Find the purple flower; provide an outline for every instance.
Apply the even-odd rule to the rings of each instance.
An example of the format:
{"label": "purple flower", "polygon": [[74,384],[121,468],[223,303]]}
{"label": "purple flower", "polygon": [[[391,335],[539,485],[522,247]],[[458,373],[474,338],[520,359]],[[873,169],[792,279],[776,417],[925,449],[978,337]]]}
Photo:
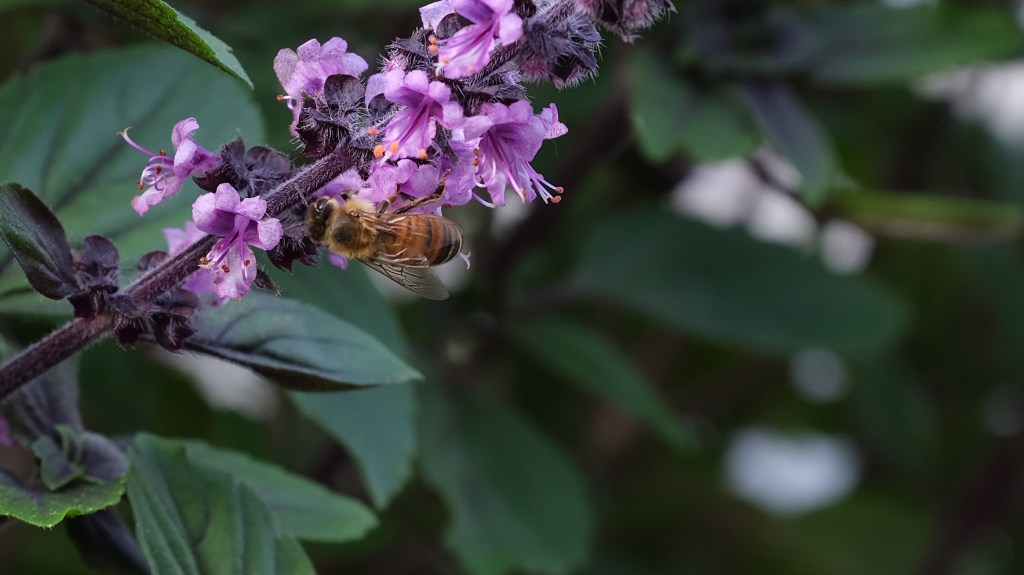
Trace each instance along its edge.
{"label": "purple flower", "polygon": [[312,39],[298,47],[297,51],[286,49],[280,50],[274,60],[274,70],[287,95],[278,97],[294,112],[293,130],[300,114],[303,93],[312,95],[323,91],[326,79],[331,75],[342,74],[357,77],[367,70],[368,66],[367,62],[359,56],[347,52],[347,44],[342,38],[334,37],[322,45],[316,39]]}
{"label": "purple flower", "polygon": [[[449,38],[439,42],[438,59],[445,76],[449,78],[462,78],[480,71],[487,63],[498,42],[506,46],[518,40],[523,35],[523,23],[520,17],[512,12],[513,0],[450,0],[451,6],[456,12],[473,23],[461,29]],[[429,11],[426,16],[434,17],[433,13]]]}
{"label": "purple flower", "polygon": [[338,199],[343,193],[350,192],[360,193],[367,185],[360,176],[357,168],[350,168],[323,186],[318,194],[321,196],[330,196]]}
{"label": "purple flower", "polygon": [[385,159],[394,158],[417,157],[423,159],[427,157],[426,149],[432,145],[438,122],[447,127],[454,127],[462,118],[462,107],[456,102],[452,102],[449,88],[439,81],[429,81],[426,73],[420,70],[413,70],[407,74],[401,70],[392,70],[385,75],[384,95],[388,101],[407,106],[394,116],[386,127],[383,142],[374,151],[376,157]]}
{"label": "purple flower", "polygon": [[145,190],[142,194],[132,199],[131,205],[140,216],[145,214],[149,209],[177,192],[186,179],[192,174],[201,175],[220,165],[221,161],[217,155],[204,149],[196,144],[191,135],[200,127],[194,116],[177,123],[172,130],[172,142],[175,152],[173,159],[168,158],[165,151],[154,153],[133,141],[127,134],[128,128],[119,133],[129,145],[150,156],[147,167],[143,171],[138,183],[140,190]]}
{"label": "purple flower", "polygon": [[218,185],[216,192],[202,195],[194,202],[192,210],[196,228],[203,232],[221,237],[208,254],[201,259],[199,267],[213,271],[212,282],[215,286],[215,293],[222,298],[240,299],[249,292],[257,270],[254,254],[249,245],[265,250],[270,249],[277,245],[283,235],[283,228],[279,220],[266,216],[267,201],[260,197],[241,199],[236,189],[227,183]]}
{"label": "purple flower", "polygon": [[474,146],[452,138],[448,143],[452,156],[442,155],[438,161],[438,166],[443,179],[444,188],[440,204],[444,207],[463,205],[474,199],[479,200],[486,205],[492,205],[488,202],[484,202],[472,191],[476,186],[476,172]]}
{"label": "purple flower", "polygon": [[[408,199],[415,199],[430,195],[436,191],[438,184],[440,172],[436,166],[429,164],[420,165],[410,159],[402,159],[395,164],[385,163],[378,166],[370,176],[368,182],[370,186],[358,196],[376,205],[385,200],[393,198],[390,212],[401,206]],[[416,211],[432,211],[430,209]]]}
{"label": "purple flower", "polygon": [[[177,255],[207,235],[206,233],[198,229],[192,221],[187,221],[184,229],[172,228],[166,228],[162,230],[168,245],[169,256]],[[182,285],[185,289],[198,295],[205,294],[217,294],[216,285],[213,280],[215,276],[213,269],[199,268],[185,279]],[[218,305],[230,298],[218,296],[215,301]]]}
{"label": "purple flower", "polygon": [[551,193],[561,194],[562,189],[551,184],[535,171],[530,164],[544,140],[557,137],[567,132],[566,126],[558,121],[557,110],[553,104],[539,115],[534,115],[531,106],[525,101],[518,101],[509,106],[498,103],[490,103],[483,106],[480,115],[466,118],[462,126],[464,136],[467,141],[479,138],[477,150],[477,175],[480,179],[480,184],[487,188],[494,205],[504,205],[505,186],[510,185],[524,201],[531,201],[538,196],[545,201],[560,202],[560,197]]}

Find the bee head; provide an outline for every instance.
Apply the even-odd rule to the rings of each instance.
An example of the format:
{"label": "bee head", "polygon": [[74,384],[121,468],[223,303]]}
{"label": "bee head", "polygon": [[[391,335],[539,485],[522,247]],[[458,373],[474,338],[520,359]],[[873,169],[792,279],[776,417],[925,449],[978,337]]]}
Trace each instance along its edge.
{"label": "bee head", "polygon": [[323,196],[318,199],[309,206],[307,214],[307,234],[314,242],[323,243],[328,231],[331,217],[338,207],[338,201],[328,196]]}

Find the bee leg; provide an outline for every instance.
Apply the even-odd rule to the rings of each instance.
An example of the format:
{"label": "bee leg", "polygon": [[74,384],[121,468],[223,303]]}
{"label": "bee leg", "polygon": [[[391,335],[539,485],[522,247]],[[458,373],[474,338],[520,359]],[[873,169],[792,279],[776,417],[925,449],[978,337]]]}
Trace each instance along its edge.
{"label": "bee leg", "polygon": [[378,204],[377,213],[380,214],[388,212],[392,204],[400,197],[410,201],[398,209],[394,210],[394,213],[399,214],[404,213],[416,208],[439,200],[443,195],[446,180],[451,170],[447,170],[441,177],[438,185],[434,192],[427,196],[415,198],[401,191],[400,186],[398,191],[383,200]]}
{"label": "bee leg", "polygon": [[435,202],[442,198],[445,187],[445,183],[448,173],[445,173],[442,177],[438,186],[434,192],[429,195],[418,198],[411,201],[399,208],[395,210],[396,214],[404,213],[421,206]]}

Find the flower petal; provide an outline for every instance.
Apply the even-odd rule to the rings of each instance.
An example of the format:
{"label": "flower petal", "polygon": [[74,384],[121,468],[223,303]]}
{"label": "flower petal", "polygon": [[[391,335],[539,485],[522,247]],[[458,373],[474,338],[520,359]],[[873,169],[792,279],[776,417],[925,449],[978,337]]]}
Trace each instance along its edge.
{"label": "flower petal", "polygon": [[278,219],[274,218],[265,218],[255,223],[255,226],[248,226],[245,231],[244,238],[245,243],[264,250],[272,249],[278,244],[283,235],[283,227]]}
{"label": "flower petal", "polygon": [[241,200],[235,210],[235,213],[251,220],[257,221],[263,218],[266,213],[267,203],[265,199],[257,196]]}
{"label": "flower petal", "polygon": [[192,218],[197,228],[206,233],[223,237],[233,232],[235,216],[233,212],[217,209],[217,198],[215,193],[207,193],[198,197],[192,205]]}
{"label": "flower petal", "polygon": [[191,134],[196,131],[199,127],[198,121],[194,117],[190,117],[178,122],[172,130],[172,144],[176,150],[181,143],[181,142],[191,139]]}

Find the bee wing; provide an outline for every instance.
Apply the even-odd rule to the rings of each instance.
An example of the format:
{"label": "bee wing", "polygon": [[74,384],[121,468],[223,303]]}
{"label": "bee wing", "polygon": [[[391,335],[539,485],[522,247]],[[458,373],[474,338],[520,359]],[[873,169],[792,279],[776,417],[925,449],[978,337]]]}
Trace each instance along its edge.
{"label": "bee wing", "polygon": [[361,261],[366,265],[398,284],[422,297],[433,300],[446,300],[449,296],[447,289],[433,271],[425,267],[409,267],[385,262],[378,259],[366,259]]}

